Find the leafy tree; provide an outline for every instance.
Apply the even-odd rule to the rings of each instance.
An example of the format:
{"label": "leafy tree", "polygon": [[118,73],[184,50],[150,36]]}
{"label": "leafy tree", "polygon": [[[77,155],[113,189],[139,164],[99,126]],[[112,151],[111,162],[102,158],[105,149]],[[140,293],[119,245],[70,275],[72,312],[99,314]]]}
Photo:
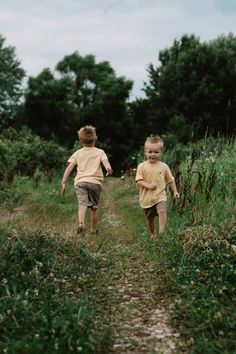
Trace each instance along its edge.
{"label": "leafy tree", "polygon": [[64,76],[68,76],[74,80],[74,91],[75,103],[79,111],[78,127],[88,123],[94,125],[97,129],[99,137],[108,151],[114,158],[113,163],[119,166],[128,150],[127,130],[131,128],[131,123],[126,111],[126,102],[129,96],[129,92],[132,87],[132,82],[122,77],[117,77],[113,69],[107,61],[96,63],[94,55],[88,55],[83,57],[78,52],[65,56],[63,60],[58,63],[56,69]]}
{"label": "leafy tree", "polygon": [[25,102],[21,124],[26,124],[37,134],[47,139],[52,139],[63,144],[67,144],[71,138],[71,131],[76,128],[75,122],[78,113],[73,101],[74,101],[73,90],[73,82],[69,77],[65,77],[58,79],[56,79],[49,69],[44,69],[36,78],[30,77],[28,81],[28,87],[25,94]]}
{"label": "leafy tree", "polygon": [[233,119],[229,120],[228,103],[231,102],[232,106],[236,104],[236,37],[231,34],[227,36],[221,36],[216,39],[209,42],[200,43],[199,39],[192,35],[185,35],[179,40],[175,40],[171,47],[160,52],[159,57],[160,65],[156,67],[152,64],[148,68],[149,81],[145,86],[144,90],[149,102],[149,108],[148,113],[156,123],[156,127],[162,132],[169,131],[174,131],[181,136],[182,140],[189,140],[194,133],[196,138],[201,136],[207,129],[214,133],[220,132],[224,134],[234,133],[235,129],[235,124]]}
{"label": "leafy tree", "polygon": [[128,140],[127,131],[131,128],[126,102],[129,96],[129,92],[132,87],[132,82],[122,77],[117,77],[113,69],[107,61],[96,63],[94,55],[88,55],[83,57],[77,52],[67,56],[57,64],[55,76],[47,69],[43,70],[41,74],[34,78],[29,79],[25,100],[24,119],[21,121],[28,125],[31,129],[42,137],[51,138],[70,147],[72,147],[77,136],[76,132],[82,126],[86,124],[92,124],[97,128],[99,139],[102,143],[101,147],[104,147],[111,156],[113,164],[118,169],[128,151]]}
{"label": "leafy tree", "polygon": [[0,35],[0,129],[9,126],[11,122],[16,115],[17,108],[22,94],[22,88],[21,86],[23,77],[25,76],[25,72],[20,66],[20,61],[16,57],[15,52],[15,48],[11,46],[6,46],[4,37]]}

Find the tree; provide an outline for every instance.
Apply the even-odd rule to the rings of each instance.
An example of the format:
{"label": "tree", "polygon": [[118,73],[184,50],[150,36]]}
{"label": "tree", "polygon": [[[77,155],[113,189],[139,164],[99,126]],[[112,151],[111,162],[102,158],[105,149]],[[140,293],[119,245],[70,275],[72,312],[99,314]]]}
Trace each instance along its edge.
{"label": "tree", "polygon": [[227,117],[227,108],[229,100],[235,103],[236,95],[236,38],[231,33],[227,36],[221,36],[214,40],[209,42],[200,43],[200,40],[193,35],[184,35],[178,42],[176,39],[171,47],[160,52],[159,57],[160,65],[156,67],[152,64],[148,67],[149,81],[144,88],[150,107],[149,114],[155,116],[158,125],[162,131],[174,131],[178,134],[181,134],[183,140],[189,140],[193,133],[196,138],[200,137],[207,129],[216,134],[220,132],[224,134],[235,131],[235,124],[232,119],[227,133],[226,125]]}
{"label": "tree", "polygon": [[56,79],[49,69],[44,69],[36,78],[30,77],[28,81],[28,86],[25,95],[25,102],[21,122],[21,124],[25,124],[31,128],[35,133],[44,138],[53,140],[62,144],[68,145],[73,137],[71,135],[73,130],[76,130],[76,122],[78,111],[74,103],[73,81],[68,77]]}
{"label": "tree", "polygon": [[69,76],[74,82],[74,91],[75,103],[79,111],[78,127],[88,124],[94,125],[97,129],[99,138],[103,145],[111,156],[110,159],[115,169],[120,169],[125,158],[128,152],[129,138],[126,132],[131,129],[131,122],[127,113],[127,107],[126,102],[129,96],[129,93],[132,87],[132,82],[123,77],[117,77],[113,69],[107,61],[96,63],[94,55],[88,55],[83,57],[77,52],[64,57],[64,59],[57,64],[56,68],[64,77]]}
{"label": "tree", "polygon": [[24,70],[20,66],[20,61],[16,57],[15,52],[15,48],[11,46],[5,46],[5,39],[0,34],[0,129],[8,127],[15,117],[17,109],[20,99],[22,96],[22,81],[25,75]]}
{"label": "tree", "polygon": [[98,131],[102,134],[103,138],[108,139],[113,132],[114,134],[116,129],[119,130],[126,121],[126,101],[129,97],[129,93],[132,87],[132,82],[122,77],[117,77],[113,69],[107,61],[96,63],[94,55],[88,55],[83,57],[77,52],[64,57],[64,59],[57,64],[56,68],[64,77],[69,76],[74,82],[74,91],[75,103],[79,110],[79,125],[92,124],[96,126]]}
{"label": "tree", "polygon": [[99,140],[103,143],[100,146],[105,148],[111,157],[114,167],[118,169],[122,163],[128,151],[128,139],[127,132],[130,128],[130,122],[126,103],[132,86],[132,82],[123,77],[117,77],[113,69],[107,61],[96,63],[94,55],[88,55],[83,57],[78,52],[65,56],[56,66],[55,76],[46,68],[38,77],[29,79],[25,100],[25,123],[35,132],[46,138],[51,138],[70,147],[74,145],[75,140],[77,137],[76,131],[83,125],[88,124],[94,125],[97,129]]}

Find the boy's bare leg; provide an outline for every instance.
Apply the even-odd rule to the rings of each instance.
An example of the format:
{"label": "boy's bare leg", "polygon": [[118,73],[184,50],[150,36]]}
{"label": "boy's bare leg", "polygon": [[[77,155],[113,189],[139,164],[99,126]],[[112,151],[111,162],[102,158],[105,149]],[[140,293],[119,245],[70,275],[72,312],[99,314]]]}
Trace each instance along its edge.
{"label": "boy's bare leg", "polygon": [[158,216],[159,228],[159,234],[160,234],[164,231],[166,223],[167,223],[167,217],[166,210],[162,209],[157,209]]}
{"label": "boy's bare leg", "polygon": [[85,224],[85,218],[87,207],[88,206],[80,205],[78,211],[78,222],[80,226],[81,224],[84,228]]}
{"label": "boy's bare leg", "polygon": [[154,218],[150,218],[146,217],[146,222],[148,229],[150,233],[150,237],[153,241],[155,238],[155,229]]}
{"label": "boy's bare leg", "polygon": [[94,235],[97,231],[98,215],[98,211],[97,207],[96,209],[91,208],[90,210],[90,214],[91,228],[91,233],[94,233]]}

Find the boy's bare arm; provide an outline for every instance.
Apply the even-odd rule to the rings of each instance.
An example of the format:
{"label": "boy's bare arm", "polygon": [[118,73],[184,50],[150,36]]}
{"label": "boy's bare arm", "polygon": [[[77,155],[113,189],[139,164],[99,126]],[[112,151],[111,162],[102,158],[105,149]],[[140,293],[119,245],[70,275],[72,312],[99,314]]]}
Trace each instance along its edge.
{"label": "boy's bare arm", "polygon": [[107,160],[102,160],[102,163],[107,172],[108,175],[111,175],[113,172],[112,168],[108,160],[106,159]]}
{"label": "boy's bare arm", "polygon": [[175,199],[178,199],[180,196],[177,190],[176,184],[175,181],[172,181],[169,185],[170,188],[172,192]]}
{"label": "boy's bare arm", "polygon": [[155,184],[150,184],[146,182],[143,180],[138,180],[136,183],[140,186],[147,189],[155,190],[157,187],[157,185]]}
{"label": "boy's bare arm", "polygon": [[75,165],[74,163],[70,162],[68,166],[66,167],[61,183],[61,194],[63,195],[65,191],[66,187],[66,182]]}

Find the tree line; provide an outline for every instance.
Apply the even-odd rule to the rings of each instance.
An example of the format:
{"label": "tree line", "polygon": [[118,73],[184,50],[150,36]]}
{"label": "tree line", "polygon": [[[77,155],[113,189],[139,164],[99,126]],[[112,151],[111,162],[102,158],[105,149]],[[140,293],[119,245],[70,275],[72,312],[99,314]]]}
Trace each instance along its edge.
{"label": "tree line", "polygon": [[202,42],[194,35],[183,35],[180,39],[176,39],[170,47],[160,51],[156,63],[149,64],[147,71],[147,79],[142,89],[145,95],[130,102],[129,97],[134,83],[123,76],[117,76],[109,61],[97,62],[94,55],[81,56],[78,51],[66,56],[55,65],[55,70],[43,69],[37,76],[28,78],[26,86],[23,86],[23,80],[27,75],[15,53],[15,48],[6,44],[5,38],[0,35],[0,126],[1,132],[10,127],[18,130],[26,126],[36,135],[71,149],[74,145],[77,138],[77,129],[86,124],[93,124],[97,129],[101,147],[106,149],[116,170],[131,164],[133,154],[143,143],[146,136],[157,133],[164,136],[169,147],[177,143],[186,143],[200,139],[207,132],[212,135],[231,136],[235,134],[236,122],[236,37],[231,33],[227,35],[222,35],[208,42]]}

